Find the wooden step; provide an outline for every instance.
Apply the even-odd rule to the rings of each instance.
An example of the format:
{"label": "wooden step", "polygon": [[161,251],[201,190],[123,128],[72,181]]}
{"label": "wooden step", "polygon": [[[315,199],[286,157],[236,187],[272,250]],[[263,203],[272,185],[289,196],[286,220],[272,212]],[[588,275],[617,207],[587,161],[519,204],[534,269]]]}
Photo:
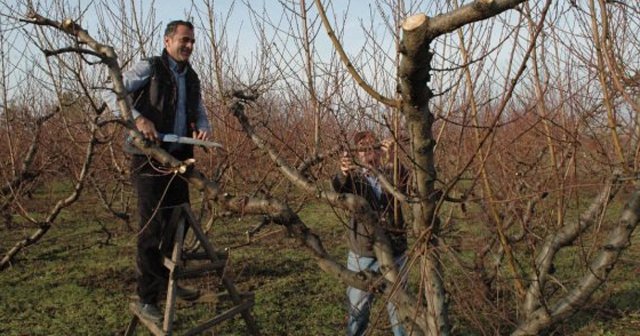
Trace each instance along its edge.
{"label": "wooden step", "polygon": [[[199,252],[188,252],[183,253],[182,258],[184,260],[209,260],[211,259],[207,253],[203,251]],[[217,260],[227,260],[230,254],[226,251],[216,251],[215,255]]]}
{"label": "wooden step", "polygon": [[231,308],[225,311],[213,318],[207,321],[188,331],[184,334],[185,336],[190,335],[195,335],[209,329],[222,322],[230,319],[234,317],[234,316],[250,309],[254,306],[254,302],[249,300],[243,302],[238,305]]}
{"label": "wooden step", "polygon": [[[244,319],[247,327],[247,334],[260,335],[260,332],[250,310],[254,306],[255,296],[252,292],[239,294],[232,281],[225,272],[225,268],[229,259],[228,251],[218,251],[211,243],[190,208],[189,204],[185,203],[175,208],[171,218],[171,228],[175,227],[176,235],[172,254],[170,258],[163,258],[162,263],[170,271],[171,279],[169,278],[163,325],[161,326],[144,317],[136,301],[130,304],[130,310],[134,313],[131,321],[125,332],[127,336],[133,335],[138,324],[144,325],[155,336],[167,336],[172,333],[172,329],[179,300],[174,293],[178,280],[199,277],[214,273],[220,278],[216,286],[222,286],[227,290],[223,292],[201,290],[200,298],[183,307],[191,307],[194,302],[203,303],[215,303],[223,299],[230,299],[234,306],[189,330],[185,335],[193,335],[201,333],[224,321],[229,320],[239,315]],[[187,252],[182,244],[182,237],[186,224],[191,228],[203,251]],[[191,260],[200,260],[196,262],[187,264]]]}
{"label": "wooden step", "polygon": [[144,316],[140,311],[138,308],[137,304],[135,302],[131,302],[129,306],[129,307],[133,314],[137,317],[140,322],[146,326],[151,333],[157,336],[163,336],[167,334],[162,330],[160,326],[152,321],[144,317]]}
{"label": "wooden step", "polygon": [[163,261],[163,265],[170,271],[174,270],[175,267],[176,269],[176,263],[172,260],[166,257],[164,257]]}
{"label": "wooden step", "polygon": [[226,265],[226,260],[221,261],[213,262],[197,266],[187,267],[179,267],[175,268],[172,275],[173,279],[189,279],[196,278],[208,275],[214,273],[221,274],[224,269]]}
{"label": "wooden step", "polygon": [[[245,292],[239,293],[240,298],[244,301],[254,301],[255,299],[255,293],[250,291],[251,292]],[[217,297],[221,300],[230,300],[231,296],[229,295],[228,291],[224,291],[222,292],[216,293]]]}

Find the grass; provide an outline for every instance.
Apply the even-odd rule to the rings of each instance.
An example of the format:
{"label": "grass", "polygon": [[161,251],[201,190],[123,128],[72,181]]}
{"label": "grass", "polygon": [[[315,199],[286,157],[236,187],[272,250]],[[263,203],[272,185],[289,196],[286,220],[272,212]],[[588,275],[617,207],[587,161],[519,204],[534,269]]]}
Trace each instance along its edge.
{"label": "grass", "polygon": [[[66,211],[64,216],[39,243],[21,252],[13,266],[0,273],[0,335],[115,335],[124,331],[131,317],[127,307],[135,288],[134,259],[135,233],[128,230],[126,225],[104,214],[87,199]],[[241,220],[230,219],[217,223],[210,233],[214,245],[219,248],[228,247],[231,263],[227,270],[241,292],[250,291],[255,293],[254,315],[265,335],[335,335],[344,333],[345,319],[345,304],[344,285],[320,271],[309,254],[297,247],[298,242],[286,236],[280,227],[270,226],[258,233],[254,242],[247,245],[244,232],[259,222],[255,217]],[[624,253],[609,282],[598,293],[587,309],[549,333],[553,335],[640,335],[640,296],[640,265],[637,260],[640,256],[639,235],[637,231],[632,246]],[[341,223],[327,206],[313,203],[302,210],[301,217],[323,240],[328,251],[338,260],[343,261],[346,254]],[[177,331],[184,331],[198,322],[213,316],[229,307],[229,302],[179,304]],[[11,245],[31,231],[1,227],[0,253],[4,253]],[[246,330],[242,319],[237,318],[221,324],[214,329],[217,335],[244,335]],[[198,280],[190,285],[219,290],[216,277]],[[475,335],[471,329],[454,316],[456,334]],[[447,265],[449,277],[457,274],[454,265]],[[386,328],[375,330],[374,335],[390,335]],[[564,261],[570,266],[571,258],[566,255]],[[138,334],[147,335],[140,328]]]}
{"label": "grass", "polygon": [[0,300],[3,304],[0,316],[0,335],[33,335],[110,334],[101,331],[122,323],[128,316],[121,306],[134,281],[129,262],[125,259],[117,257],[124,248],[126,255],[131,255],[131,244],[127,243],[127,238],[122,236],[111,244],[107,245],[103,244],[97,223],[85,223],[78,225],[57,225],[42,242],[22,253],[16,265],[2,273],[0,279],[3,289],[0,295]]}

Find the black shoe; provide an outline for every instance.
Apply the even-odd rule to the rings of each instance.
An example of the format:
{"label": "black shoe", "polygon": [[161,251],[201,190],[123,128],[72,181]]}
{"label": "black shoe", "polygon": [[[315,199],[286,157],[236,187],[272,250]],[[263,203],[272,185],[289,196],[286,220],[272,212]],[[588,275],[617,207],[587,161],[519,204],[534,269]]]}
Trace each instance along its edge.
{"label": "black shoe", "polygon": [[201,295],[199,291],[195,289],[186,288],[186,287],[177,286],[176,291],[176,296],[181,299],[187,301],[192,301],[197,300],[200,296]]}
{"label": "black shoe", "polygon": [[136,306],[142,317],[156,324],[158,324],[162,319],[162,314],[159,309],[155,304],[146,304],[138,301]]}

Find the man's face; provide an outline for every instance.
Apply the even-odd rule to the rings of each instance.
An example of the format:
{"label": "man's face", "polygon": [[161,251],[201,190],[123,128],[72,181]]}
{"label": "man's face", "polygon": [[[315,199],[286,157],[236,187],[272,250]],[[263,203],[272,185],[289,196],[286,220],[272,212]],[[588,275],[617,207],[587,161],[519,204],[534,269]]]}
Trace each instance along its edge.
{"label": "man's face", "polygon": [[193,30],[184,25],[178,25],[173,35],[164,37],[165,48],[170,57],[179,62],[187,62],[193,50],[195,42]]}
{"label": "man's face", "polygon": [[373,147],[377,144],[376,140],[372,135],[367,135],[357,142],[356,146],[360,149],[358,152],[358,157],[361,162],[372,166],[376,166],[379,164],[380,154],[380,150]]}

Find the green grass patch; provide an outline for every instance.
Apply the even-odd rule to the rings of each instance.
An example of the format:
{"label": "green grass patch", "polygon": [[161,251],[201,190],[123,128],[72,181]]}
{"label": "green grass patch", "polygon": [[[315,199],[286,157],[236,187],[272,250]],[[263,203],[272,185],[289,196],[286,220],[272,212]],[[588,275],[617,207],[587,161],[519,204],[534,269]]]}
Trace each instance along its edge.
{"label": "green grass patch", "polygon": [[[0,335],[111,335],[123,333],[131,318],[127,307],[135,290],[134,256],[136,233],[128,230],[126,225],[103,214],[99,208],[84,201],[70,208],[39,243],[26,249],[18,255],[15,265],[0,273]],[[216,222],[209,233],[213,243],[219,249],[228,248],[231,261],[227,270],[240,292],[255,292],[254,315],[264,335],[335,335],[344,333],[346,310],[345,286],[319,269],[310,254],[300,247],[295,239],[288,237],[282,227],[271,225],[256,233],[251,243],[247,243],[245,232],[259,223],[261,218],[248,216],[241,219],[226,219]],[[639,242],[640,234],[636,232],[631,247],[623,254],[608,283],[600,290],[586,309],[550,333],[556,335],[640,335],[640,285]],[[337,218],[333,209],[321,203],[313,202],[301,209],[300,216],[313,231],[320,236],[330,254],[340,262],[346,261],[343,223]],[[229,301],[219,301],[214,303],[178,304],[176,328],[178,333],[229,308]],[[450,242],[459,239],[460,254],[467,263],[470,259],[469,248],[487,239],[489,233],[481,226],[459,221],[446,239]],[[592,242],[586,239],[583,247],[573,247],[564,251],[557,262],[558,276],[569,277],[582,270],[577,261]],[[12,229],[0,228],[1,241],[0,252],[4,253],[16,242],[32,232],[33,228],[20,224]],[[448,283],[454,283],[464,290],[466,285],[473,286],[473,279],[463,279],[465,274],[456,262],[443,254]],[[237,318],[222,323],[213,330],[219,335],[244,335],[246,330],[242,318]],[[454,304],[452,311],[456,334],[474,335],[474,329],[454,314],[462,310]],[[188,282],[190,285],[221,291],[217,276]],[[373,312],[381,312],[380,324],[388,323],[380,301]],[[410,287],[417,291],[418,273],[413,272]],[[374,330],[373,335],[389,335],[388,329],[382,327]],[[142,327],[138,327],[138,335],[147,335]],[[524,260],[531,256],[518,256]]]}

